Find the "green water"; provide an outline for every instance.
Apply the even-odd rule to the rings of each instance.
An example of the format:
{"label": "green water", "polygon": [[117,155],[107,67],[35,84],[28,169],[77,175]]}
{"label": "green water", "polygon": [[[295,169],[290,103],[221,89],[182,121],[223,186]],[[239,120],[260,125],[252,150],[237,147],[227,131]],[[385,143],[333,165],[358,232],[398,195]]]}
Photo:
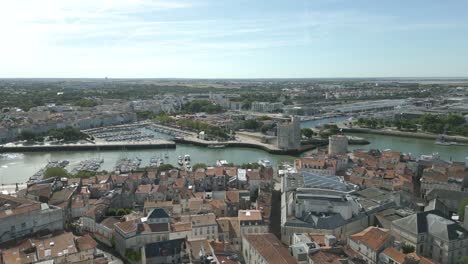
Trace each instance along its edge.
{"label": "green water", "polygon": [[356,149],[360,148],[367,149],[390,149],[394,151],[409,153],[416,157],[418,157],[423,154],[431,154],[437,152],[442,159],[448,160],[452,159],[454,161],[464,161],[465,157],[468,157],[468,146],[446,146],[434,144],[435,140],[423,139],[409,138],[393,136],[369,134],[348,134],[366,139],[371,142],[369,145],[357,146],[350,146],[350,149]]}
{"label": "green water", "polygon": [[[222,159],[238,164],[256,162],[260,159],[266,158],[274,165],[284,161],[292,161],[295,157],[282,155],[272,155],[262,150],[246,148],[234,148],[212,149],[190,145],[177,145],[177,149],[140,150],[114,151],[79,151],[75,152],[25,153],[19,156],[10,158],[4,157],[0,158],[0,183],[3,184],[19,183],[27,181],[33,174],[44,166],[50,160],[69,160],[70,162],[66,169],[75,167],[81,160],[93,158],[101,158],[105,160],[100,169],[107,170],[112,170],[117,160],[125,157],[132,158],[139,157],[142,161],[140,166],[147,166],[152,157],[158,156],[164,159],[164,162],[177,166],[177,158],[186,154],[190,154],[192,164],[200,163],[204,163],[208,165],[215,165],[217,160]],[[165,154],[169,155],[168,159],[164,158]]]}
{"label": "green water", "polygon": [[[269,159],[274,166],[282,161],[292,161],[295,157],[291,156],[277,155],[273,155],[259,149],[238,148],[212,149],[190,145],[177,145],[177,149],[159,150],[140,150],[114,151],[89,151],[67,152],[35,153],[28,153],[15,157],[0,157],[0,183],[3,184],[19,183],[27,181],[29,177],[45,165],[50,160],[70,160],[70,165],[66,168],[72,168],[77,165],[79,161],[92,158],[100,158],[104,159],[101,169],[112,170],[117,160],[124,157],[132,158],[137,157],[142,159],[141,167],[148,165],[151,158],[155,156],[163,157],[167,153],[169,158],[164,161],[177,166],[177,157],[189,154],[192,160],[192,164],[203,163],[210,165],[214,165],[218,159],[224,159],[237,164],[255,162],[263,158]],[[392,136],[365,134],[352,134],[352,135],[364,138],[372,143],[368,145],[354,146],[350,146],[350,150],[359,148],[370,149],[389,149],[402,152],[411,153],[416,157],[422,154],[431,154],[437,151],[441,157],[446,160],[463,161],[468,155],[468,147],[435,145],[433,140],[407,138]]]}

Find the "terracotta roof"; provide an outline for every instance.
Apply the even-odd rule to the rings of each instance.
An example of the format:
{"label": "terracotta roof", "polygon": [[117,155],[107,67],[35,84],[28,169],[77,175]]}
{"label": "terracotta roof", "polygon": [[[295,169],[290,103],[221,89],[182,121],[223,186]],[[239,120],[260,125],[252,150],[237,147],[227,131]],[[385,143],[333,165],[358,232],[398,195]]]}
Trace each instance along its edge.
{"label": "terracotta roof", "polygon": [[215,168],[213,167],[208,167],[206,170],[205,174],[207,175],[205,176],[215,176]]}
{"label": "terracotta roof", "polygon": [[224,176],[224,167],[223,167],[218,166],[214,168],[214,176],[218,177],[223,176]]}
{"label": "terracotta roof", "polygon": [[226,200],[233,203],[239,203],[239,191],[227,191],[225,192]]}
{"label": "terracotta roof", "polygon": [[193,259],[199,259],[200,257],[200,252],[205,252],[205,256],[211,254],[215,252],[211,252],[212,250],[211,246],[207,240],[205,239],[198,239],[196,240],[191,240],[187,241],[188,247],[189,250]]}
{"label": "terracotta roof", "polygon": [[148,184],[144,185],[139,185],[136,191],[136,193],[146,193],[146,194],[151,192],[152,188],[152,185],[151,184]]}
{"label": "terracotta roof", "polygon": [[326,263],[333,264],[340,264],[344,263],[340,260],[345,259],[347,259],[340,254],[338,254],[333,252],[329,252],[321,250],[320,251],[310,254],[309,257],[312,261],[313,263],[322,264],[328,264]]}
{"label": "terracotta roof", "polygon": [[7,195],[0,194],[0,202],[2,205],[6,204],[10,204],[10,209],[8,209],[0,211],[0,219],[9,217],[13,217],[20,214],[24,214],[29,212],[31,211],[40,210],[41,206],[41,204],[37,202],[31,200],[15,198]]}
{"label": "terracotta roof", "polygon": [[208,203],[210,204],[212,208],[221,208],[226,207],[226,204],[224,200],[213,200]]}
{"label": "terracotta roof", "polygon": [[116,217],[108,217],[106,218],[99,223],[104,226],[112,230],[115,228],[115,224],[120,222],[120,220]]}
{"label": "terracotta roof", "polygon": [[185,179],[183,178],[178,178],[174,181],[173,186],[175,188],[183,188],[185,185]]}
{"label": "terracotta roof", "polygon": [[124,183],[128,178],[128,176],[116,175],[112,175],[111,177],[113,182],[116,183]]}
{"label": "terracotta roof", "polygon": [[326,245],[325,242],[325,234],[315,233],[309,233],[308,236],[309,236],[311,240],[315,242],[321,246],[325,246]]}
{"label": "terracotta roof", "polygon": [[238,176],[237,175],[237,168],[235,167],[228,167],[230,168],[226,168],[226,175],[230,177]]}
{"label": "terracotta roof", "polygon": [[45,239],[41,240],[35,240],[33,241],[36,246],[38,259],[41,260],[48,258],[48,256],[56,257],[60,254],[69,254],[76,253],[77,249],[75,246],[74,237],[72,233],[63,233],[63,234]]}
{"label": "terracotta roof", "polygon": [[350,236],[351,237],[349,238],[358,243],[360,243],[364,244],[375,251],[376,251],[383,247],[385,243],[390,237],[388,230],[383,229],[371,226],[360,232]]}
{"label": "terracotta roof", "polygon": [[152,232],[165,232],[169,231],[169,224],[167,223],[160,223],[148,224],[144,223],[143,225],[146,227],[149,227],[149,229],[145,229],[145,231]]}
{"label": "terracotta roof", "polygon": [[201,168],[200,168],[196,170],[194,174],[194,178],[197,179],[204,179],[206,176],[205,169]]}
{"label": "terracotta roof", "polygon": [[397,250],[393,247],[387,247],[382,253],[386,255],[395,261],[401,264],[403,263],[406,255],[403,253]]}
{"label": "terracotta roof", "polygon": [[288,264],[297,263],[296,259],[291,256],[287,248],[283,246],[276,236],[270,233],[266,233],[262,234],[248,234],[243,236],[249,243],[251,248],[255,249],[261,256],[265,259],[266,263],[273,264]]}
{"label": "terracotta roof", "polygon": [[157,171],[158,170],[148,170],[147,173],[147,177],[150,179],[156,179]]}
{"label": "terracotta roof", "polygon": [[127,233],[135,232],[137,229],[137,221],[133,220],[131,220],[129,221],[116,223],[115,226],[117,228],[122,231],[122,232]]}
{"label": "terracotta roof", "polygon": [[52,192],[52,184],[36,184],[31,186],[27,189],[27,193],[36,196],[49,198]]}
{"label": "terracotta roof", "polygon": [[239,221],[260,221],[262,220],[262,216],[260,211],[258,210],[239,210],[238,213],[238,217]]}
{"label": "terracotta roof", "polygon": [[251,180],[260,180],[260,174],[259,170],[253,170],[249,169],[246,174],[250,181]]}
{"label": "terracotta roof", "polygon": [[192,226],[202,226],[213,225],[217,225],[216,218],[216,216],[212,213],[207,213],[209,214],[205,214],[191,215],[190,217],[192,224]]}
{"label": "terracotta roof", "polygon": [[137,180],[141,179],[144,175],[144,172],[134,172],[130,173],[128,177],[133,180]]}
{"label": "terracotta roof", "polygon": [[76,243],[78,248],[80,251],[84,251],[96,248],[97,244],[97,242],[89,235],[87,234],[83,236],[76,239]]}
{"label": "terracotta roof", "polygon": [[190,198],[188,202],[188,208],[191,210],[200,210],[203,204],[203,199],[197,198]]}
{"label": "terracotta roof", "polygon": [[188,223],[178,222],[171,225],[172,232],[176,232],[191,231],[192,229],[191,223]]}

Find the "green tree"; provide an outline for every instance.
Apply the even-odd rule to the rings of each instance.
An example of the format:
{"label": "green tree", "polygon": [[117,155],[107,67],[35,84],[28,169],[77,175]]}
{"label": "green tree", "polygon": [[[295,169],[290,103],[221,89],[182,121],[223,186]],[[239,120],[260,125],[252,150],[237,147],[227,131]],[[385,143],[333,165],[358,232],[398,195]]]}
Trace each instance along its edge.
{"label": "green tree", "polygon": [[76,106],[85,107],[93,107],[97,105],[98,105],[97,102],[91,99],[81,99],[77,101],[73,104]]}
{"label": "green tree", "polygon": [[33,131],[29,130],[22,130],[19,137],[21,139],[19,140],[24,140],[31,141],[35,139],[36,135]]}
{"label": "green tree", "polygon": [[462,221],[464,220],[465,212],[465,207],[468,206],[468,198],[466,198],[461,201],[460,201],[458,209],[458,214],[460,218],[461,222]]}
{"label": "green tree", "polygon": [[89,178],[94,176],[98,174],[97,173],[96,171],[82,170],[83,171],[78,171],[77,173],[73,175],[73,178]]}
{"label": "green tree", "polygon": [[158,167],[159,171],[168,171],[174,168],[174,166],[170,164],[163,164]]}
{"label": "green tree", "polygon": [[51,168],[47,168],[44,172],[44,179],[50,178],[61,177],[69,177],[69,175],[67,171],[65,169],[57,167],[49,167]]}
{"label": "green tree", "polygon": [[114,235],[112,235],[111,239],[110,243],[111,241],[111,245],[114,250],[116,246],[116,240]]}
{"label": "green tree", "polygon": [[154,113],[150,111],[136,111],[137,118],[140,120],[144,120],[153,118],[154,117]]}
{"label": "green tree", "polygon": [[301,134],[307,138],[311,138],[314,134],[313,130],[309,128],[305,128],[301,129]]}
{"label": "green tree", "polygon": [[192,166],[193,171],[195,171],[200,168],[206,169],[207,167],[208,166],[204,163],[198,163]]}
{"label": "green tree", "polygon": [[249,100],[244,100],[242,103],[241,109],[244,110],[250,110],[251,108],[252,102]]}
{"label": "green tree", "polygon": [[404,254],[408,254],[413,252],[415,251],[415,247],[412,245],[404,243],[402,246],[402,251]]}
{"label": "green tree", "polygon": [[107,213],[108,216],[116,216],[116,209],[112,208],[108,208]]}
{"label": "green tree", "polygon": [[249,119],[244,121],[243,120],[242,126],[243,128],[248,129],[255,130],[259,129],[262,125],[263,123],[260,122],[254,119]]}
{"label": "green tree", "polygon": [[458,264],[468,264],[468,256],[463,256],[459,259]]}
{"label": "green tree", "polygon": [[125,251],[125,257],[126,257],[131,261],[135,262],[139,262],[141,259],[141,253],[138,251],[132,250],[134,249],[127,248]]}

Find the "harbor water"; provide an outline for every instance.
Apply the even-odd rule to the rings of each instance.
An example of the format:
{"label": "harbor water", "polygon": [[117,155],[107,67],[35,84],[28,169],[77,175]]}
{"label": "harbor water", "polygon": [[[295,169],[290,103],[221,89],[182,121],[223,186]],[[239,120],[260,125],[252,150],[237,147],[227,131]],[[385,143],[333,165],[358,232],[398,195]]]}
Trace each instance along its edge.
{"label": "harbor water", "polygon": [[[293,161],[295,156],[274,155],[258,149],[246,148],[230,148],[214,149],[185,144],[178,144],[176,149],[109,151],[89,151],[33,153],[13,154],[0,154],[0,184],[24,183],[35,173],[46,165],[48,161],[65,160],[71,161],[67,168],[70,172],[74,167],[78,166],[79,162],[88,159],[103,159],[100,170],[113,170],[117,160],[124,158],[141,158],[141,166],[148,166],[151,158],[158,157],[163,158],[165,163],[177,166],[177,158],[186,154],[191,156],[192,164],[203,163],[213,166],[219,158],[237,164],[256,162],[260,159],[269,159],[274,167],[282,161]],[[349,149],[390,149],[394,151],[409,153],[416,157],[426,154],[438,153],[442,159],[457,161],[463,161],[468,155],[468,147],[435,145],[433,140],[369,134],[349,134],[369,140],[370,145],[362,145],[350,146]],[[301,127],[313,127],[327,123],[345,121],[344,117],[305,121]],[[157,138],[168,137],[159,133],[153,132]],[[302,154],[306,155],[311,152]]]}

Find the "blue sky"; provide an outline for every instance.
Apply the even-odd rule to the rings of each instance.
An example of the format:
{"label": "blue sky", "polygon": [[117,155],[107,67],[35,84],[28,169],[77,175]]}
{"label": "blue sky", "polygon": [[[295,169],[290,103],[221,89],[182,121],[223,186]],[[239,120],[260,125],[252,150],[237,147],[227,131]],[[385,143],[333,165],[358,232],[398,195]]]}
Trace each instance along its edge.
{"label": "blue sky", "polygon": [[349,77],[468,77],[468,1],[369,0],[140,0],[7,0],[0,2],[0,77],[154,77],[216,78]]}

